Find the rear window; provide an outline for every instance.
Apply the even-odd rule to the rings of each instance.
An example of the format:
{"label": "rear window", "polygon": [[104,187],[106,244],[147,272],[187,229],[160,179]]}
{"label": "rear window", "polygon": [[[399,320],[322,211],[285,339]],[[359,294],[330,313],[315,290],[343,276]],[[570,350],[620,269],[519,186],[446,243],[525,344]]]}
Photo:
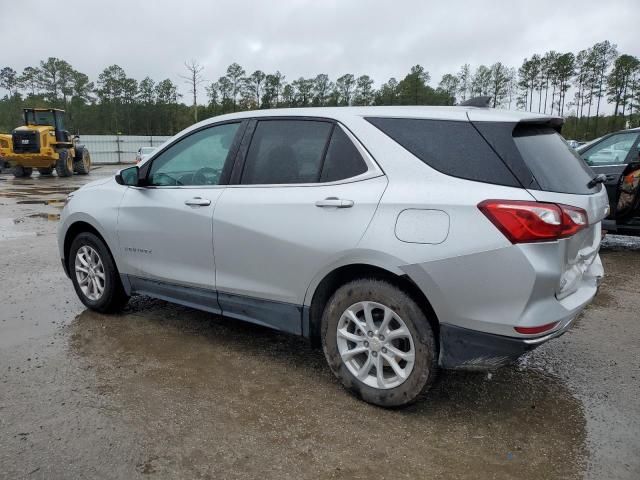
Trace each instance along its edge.
{"label": "rear window", "polygon": [[582,194],[588,194],[596,192],[600,186],[590,188],[586,186],[595,175],[580,157],[578,153],[567,144],[561,136],[553,128],[526,124],[517,126],[513,131],[513,140],[524,162],[537,182],[541,190],[561,193]]}
{"label": "rear window", "polygon": [[427,165],[445,174],[469,180],[516,187],[521,187],[520,183],[477,131],[470,122],[403,118],[371,118],[367,120]]}

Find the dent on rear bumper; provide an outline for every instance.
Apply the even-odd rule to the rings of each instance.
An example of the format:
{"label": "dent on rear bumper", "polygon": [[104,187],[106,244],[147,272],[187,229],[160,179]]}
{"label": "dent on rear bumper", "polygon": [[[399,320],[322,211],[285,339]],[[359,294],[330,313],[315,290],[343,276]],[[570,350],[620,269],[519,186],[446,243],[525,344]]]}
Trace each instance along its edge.
{"label": "dent on rear bumper", "polygon": [[[562,272],[563,245],[549,243],[521,246],[515,246],[417,264],[406,265],[401,268],[423,292],[432,305],[440,323],[440,364],[443,368],[482,369],[495,368],[510,363],[527,351],[565,332],[579,314],[595,296],[603,271],[600,258],[596,256],[575,291],[561,300],[556,297]],[[544,335],[520,335],[514,330],[514,326],[535,326],[557,322],[554,329]]]}
{"label": "dent on rear bumper", "polygon": [[523,246],[514,246],[422,263],[406,265],[400,267],[423,292],[431,304],[440,323],[507,337],[521,337],[514,330],[515,326],[534,326],[556,322],[561,329],[581,312],[596,294],[598,281],[602,274],[602,268],[599,258],[595,259],[575,292],[560,300],[556,296],[562,272],[561,255],[561,245],[549,243]]}

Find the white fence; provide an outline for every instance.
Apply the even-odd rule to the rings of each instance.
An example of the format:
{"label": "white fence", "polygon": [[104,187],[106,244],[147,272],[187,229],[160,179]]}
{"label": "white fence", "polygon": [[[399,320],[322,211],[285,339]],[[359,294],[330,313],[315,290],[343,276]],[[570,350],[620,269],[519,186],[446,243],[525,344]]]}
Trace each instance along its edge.
{"label": "white fence", "polygon": [[79,143],[85,145],[90,152],[92,163],[99,164],[109,164],[130,163],[135,162],[136,153],[140,147],[149,146],[157,147],[171,137],[167,136],[137,136],[115,135],[81,135]]}

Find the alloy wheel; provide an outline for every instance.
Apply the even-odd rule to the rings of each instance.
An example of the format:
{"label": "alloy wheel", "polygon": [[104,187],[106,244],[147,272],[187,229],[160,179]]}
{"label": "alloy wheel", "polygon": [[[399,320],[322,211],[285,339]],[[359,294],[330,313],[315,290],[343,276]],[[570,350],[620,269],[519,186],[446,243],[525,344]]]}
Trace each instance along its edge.
{"label": "alloy wheel", "polygon": [[412,372],[415,362],[415,348],[411,332],[401,317],[388,307],[380,303],[367,301],[362,301],[351,306],[344,311],[337,325],[337,346],[343,362],[352,375],[368,386],[379,389],[392,389],[404,383]]}
{"label": "alloy wheel", "polygon": [[105,281],[106,277],[103,263],[97,251],[90,246],[85,245],[77,250],[75,261],[75,272],[79,287],[83,293],[89,300],[96,301],[102,297],[105,289]]}

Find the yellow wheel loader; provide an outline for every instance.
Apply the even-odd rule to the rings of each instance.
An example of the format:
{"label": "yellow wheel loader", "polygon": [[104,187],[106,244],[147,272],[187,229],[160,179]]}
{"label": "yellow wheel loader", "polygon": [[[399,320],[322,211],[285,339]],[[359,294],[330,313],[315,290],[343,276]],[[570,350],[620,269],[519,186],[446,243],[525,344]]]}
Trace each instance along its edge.
{"label": "yellow wheel loader", "polygon": [[87,149],[78,143],[79,137],[70,135],[64,127],[64,110],[37,108],[26,108],[24,112],[24,125],[14,129],[11,135],[0,135],[0,157],[12,167],[15,177],[30,177],[35,167],[43,175],[51,175],[54,169],[60,177],[72,176],[74,172],[80,174],[88,174],[91,167],[91,159]]}

